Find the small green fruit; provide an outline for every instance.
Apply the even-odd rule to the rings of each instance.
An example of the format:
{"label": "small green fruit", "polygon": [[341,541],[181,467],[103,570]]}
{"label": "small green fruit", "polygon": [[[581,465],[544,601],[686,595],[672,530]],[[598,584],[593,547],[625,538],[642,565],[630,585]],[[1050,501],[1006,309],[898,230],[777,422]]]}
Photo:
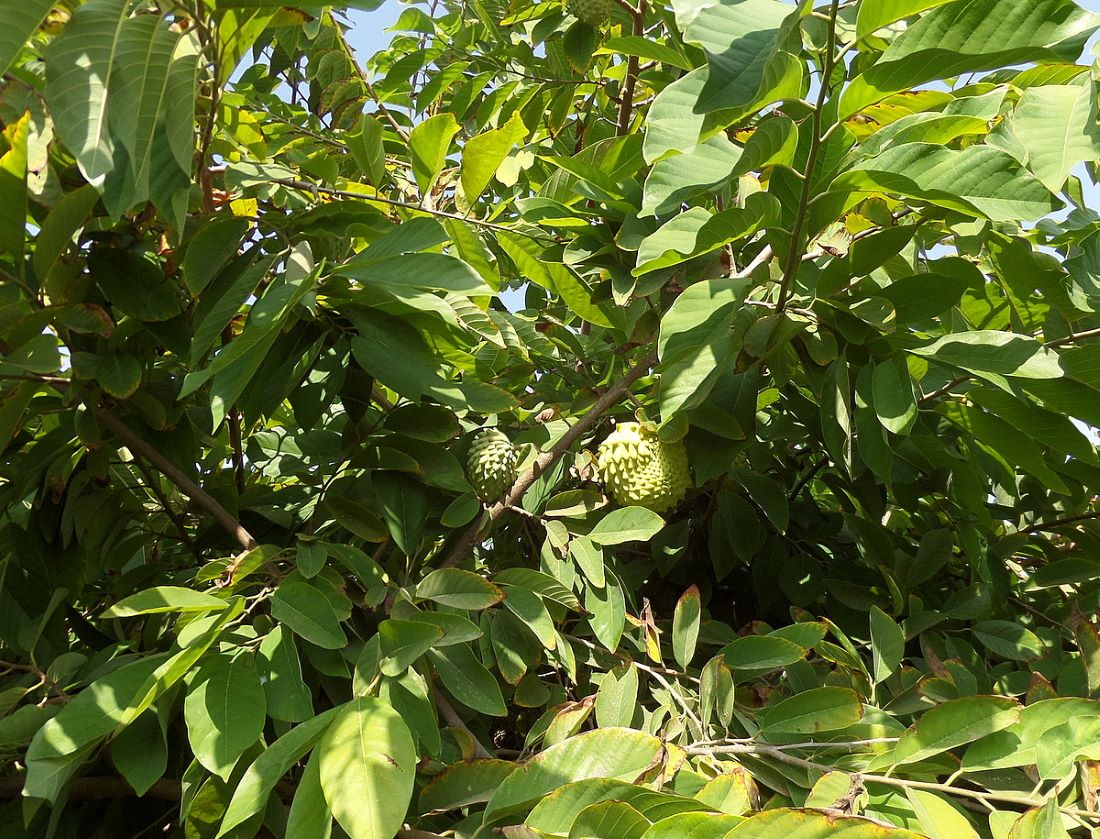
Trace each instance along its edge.
{"label": "small green fruit", "polygon": [[661,442],[652,428],[635,422],[625,422],[619,424],[600,446],[597,455],[597,469],[606,488],[618,504],[625,506],[642,506],[659,513],[666,511],[682,500],[690,484],[689,464],[685,447],[679,442],[670,444]]}
{"label": "small green fruit", "polygon": [[467,459],[467,476],[477,495],[484,501],[495,501],[515,482],[517,453],[507,437],[501,432],[495,429],[487,429],[478,433],[470,447]]}
{"label": "small green fruit", "polygon": [[566,8],[568,12],[585,23],[597,28],[602,27],[610,20],[614,0],[566,0]]}

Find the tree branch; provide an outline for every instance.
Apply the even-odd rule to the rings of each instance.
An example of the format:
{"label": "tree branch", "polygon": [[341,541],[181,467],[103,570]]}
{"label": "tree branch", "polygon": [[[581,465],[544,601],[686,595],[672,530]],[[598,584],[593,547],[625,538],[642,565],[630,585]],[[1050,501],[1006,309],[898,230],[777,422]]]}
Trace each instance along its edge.
{"label": "tree branch", "polygon": [[299,180],[273,178],[265,181],[310,192],[355,199],[363,201],[371,201],[424,213],[438,217],[465,222],[489,229],[520,235],[545,243],[552,240],[552,237],[535,235],[523,230],[454,213],[428,208],[420,204],[396,200],[377,195],[369,195],[357,192],[326,187]]}
{"label": "tree branch", "polygon": [[136,465],[142,473],[150,490],[177,531],[182,542],[201,560],[201,554],[197,551],[193,540],[187,531],[183,521],[171,507],[168,500],[141,454],[132,451]]}
{"label": "tree branch", "polygon": [[[637,79],[639,72],[639,57],[631,54],[628,59],[625,81],[622,90],[617,122],[617,136],[625,136],[629,131]],[[638,0],[638,8],[631,11],[633,21],[632,34],[639,37],[644,37],[645,30],[644,19],[646,8],[645,0]]]}
{"label": "tree branch", "polygon": [[542,474],[570,449],[575,442],[594,426],[606,412],[624,398],[633,383],[648,371],[657,361],[656,351],[651,351],[603,394],[589,410],[573,424],[550,450],[539,455],[531,469],[520,475],[502,499],[491,506],[485,515],[474,521],[461,536],[442,563],[440,567],[452,567],[464,561],[492,524],[511,507],[517,506],[525,493]]}
{"label": "tree branch", "polygon": [[[106,776],[93,776],[74,779],[68,787],[68,798],[84,800],[139,797],[126,780],[120,777]],[[179,781],[168,779],[161,779],[156,781],[142,797],[144,798],[178,802],[181,797],[181,786]],[[20,776],[0,778],[0,799],[12,799],[21,797],[25,779]]]}
{"label": "tree branch", "polygon": [[134,453],[142,457],[160,472],[194,502],[203,509],[246,550],[254,549],[258,544],[252,536],[223,506],[146,441],[140,437],[105,408],[96,409],[97,419],[116,436]]}
{"label": "tree branch", "polygon": [[[956,787],[949,784],[905,779],[886,775],[851,772],[863,781],[905,789],[917,789],[937,792],[987,803],[1007,803],[1030,808],[1043,807],[1047,801],[1025,796],[1015,796]],[[687,748],[686,752],[690,755],[722,754],[768,757],[793,766],[823,774],[835,771],[835,767],[800,758],[784,750],[790,748],[758,743],[746,743],[739,745],[718,746],[700,745]],[[1096,820],[1100,818],[1099,813],[1068,807],[1058,807],[1062,812],[1075,816]],[[824,747],[830,744],[819,744]]]}
{"label": "tree branch", "polygon": [[493,758],[493,754],[488,751],[471,731],[438,688],[433,683],[432,688],[434,702],[441,715],[449,726],[465,732],[470,738],[473,743],[474,755],[479,758]]}
{"label": "tree branch", "polygon": [[1016,532],[1028,534],[1047,531],[1051,531],[1060,527],[1100,518],[1100,511],[1066,517],[1038,523],[1022,529]]}
{"label": "tree branch", "polygon": [[809,149],[799,202],[791,232],[791,238],[786,263],[780,285],[776,312],[781,313],[786,305],[794,275],[801,261],[802,251],[800,240],[810,198],[813,177],[822,143],[821,125],[823,108],[830,91],[829,83],[833,68],[833,49],[839,0],[832,0],[830,11],[826,50],[820,87],[812,118],[811,144]]}

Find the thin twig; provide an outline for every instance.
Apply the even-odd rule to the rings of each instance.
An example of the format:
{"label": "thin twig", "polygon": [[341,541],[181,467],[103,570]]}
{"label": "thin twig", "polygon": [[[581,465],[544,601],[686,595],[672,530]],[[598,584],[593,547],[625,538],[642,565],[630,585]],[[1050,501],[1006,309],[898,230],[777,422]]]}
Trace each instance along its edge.
{"label": "thin twig", "polygon": [[1051,531],[1060,527],[1085,521],[1094,520],[1100,518],[1100,511],[1082,514],[1037,523],[1028,527],[1020,529],[1018,533],[1030,534],[1031,533]]}
{"label": "thin twig", "polygon": [[542,235],[538,235],[504,225],[467,217],[460,214],[428,208],[416,203],[407,202],[376,195],[369,195],[354,191],[331,188],[299,180],[272,178],[268,182],[316,193],[367,201],[372,201],[407,209],[457,221],[466,222],[482,227],[528,237],[540,241],[548,241],[549,237]]}
{"label": "thin twig", "polygon": [[696,684],[700,684],[700,679],[684,672],[673,670],[669,668],[657,667],[638,661],[624,654],[608,650],[595,644],[587,639],[568,634],[562,634],[565,639],[579,644],[598,654],[606,655],[617,659],[624,663],[629,664],[646,673],[663,675],[686,680]]}
{"label": "thin twig", "polygon": [[788,496],[788,500],[794,500],[800,492],[816,475],[823,467],[829,463],[829,457],[823,457],[803,475],[799,479],[791,490]]}

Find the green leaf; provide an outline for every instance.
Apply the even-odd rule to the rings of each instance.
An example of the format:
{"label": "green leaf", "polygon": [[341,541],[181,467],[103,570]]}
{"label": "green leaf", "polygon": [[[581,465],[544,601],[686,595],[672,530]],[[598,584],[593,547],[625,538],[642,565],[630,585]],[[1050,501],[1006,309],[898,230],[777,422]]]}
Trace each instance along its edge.
{"label": "green leaf", "polygon": [[180,313],[180,303],[176,290],[163,272],[162,267],[152,261],[132,252],[114,248],[103,248],[93,251],[88,258],[88,265],[98,284],[115,309],[145,322],[161,322],[171,319]]}
{"label": "green leaf", "polygon": [[0,77],[6,73],[24,45],[28,41],[54,5],[53,0],[27,0],[8,9],[4,28],[0,32]]}
{"label": "green leaf", "polygon": [[603,589],[588,587],[585,592],[585,607],[589,614],[589,625],[598,641],[613,652],[617,649],[625,626],[626,612],[625,598],[621,584],[614,574],[607,573]]}
{"label": "green leaf", "polygon": [[1047,465],[1043,450],[1026,434],[1019,431],[995,415],[961,404],[941,405],[941,412],[999,454],[1006,462],[1019,467],[1035,476],[1053,491],[1065,494],[1069,491],[1061,477]]}
{"label": "green leaf", "polygon": [[177,586],[157,586],[126,597],[116,603],[101,614],[102,618],[117,618],[165,612],[200,612],[225,609],[226,601],[207,593]]}
{"label": "green leaf", "polygon": [[139,388],[142,378],[142,369],[140,361],[132,355],[121,353],[111,353],[100,357],[96,366],[96,379],[105,392],[117,399],[126,399],[133,395]]}
{"label": "green leaf", "polygon": [[773,0],[743,0],[735,4],[714,5],[698,0],[677,0],[673,5],[677,23],[687,41],[697,44],[706,50],[710,75],[708,82],[701,92],[697,110],[704,111],[745,106],[752,102],[764,81],[766,61],[775,46],[781,24],[792,11],[789,5]]}
{"label": "green leaf", "polygon": [[631,727],[638,708],[639,675],[637,669],[631,665],[627,664],[609,670],[602,676],[595,700],[595,712],[597,723],[600,728]]}
{"label": "green leaf", "polygon": [[569,541],[569,554],[589,582],[597,588],[604,588],[606,581],[603,551],[595,545],[589,537],[580,537]]}
{"label": "green leaf", "polygon": [[921,827],[931,839],[979,839],[979,835],[964,814],[950,803],[948,799],[933,792],[915,789],[906,789],[906,796],[913,808]]}
{"label": "green leaf", "polygon": [[1051,379],[1061,377],[1063,372],[1058,355],[1032,338],[1007,332],[983,330],[949,334],[927,345],[908,350],[914,354],[976,373],[990,373],[1021,378]]}
{"label": "green leaf", "polygon": [[467,644],[428,650],[428,655],[446,688],[459,702],[476,711],[492,716],[504,716],[507,712],[498,682],[475,655]]}
{"label": "green leaf", "polygon": [[320,782],[334,817],[352,839],[390,839],[401,829],[412,797],[417,759],[414,745],[408,729],[399,714],[382,700],[372,697],[359,697],[342,706],[317,746]]}
{"label": "green leaf", "polygon": [[475,610],[485,609],[501,601],[505,595],[501,589],[473,572],[455,568],[440,568],[429,573],[416,587],[416,596],[458,609]]}
{"label": "green leaf", "polygon": [[83,226],[86,218],[100,198],[93,186],[85,185],[78,189],[66,193],[47,215],[35,240],[35,247],[32,259],[34,270],[40,281],[44,281],[63,252],[69,247],[75,235]]}
{"label": "green leaf", "polygon": [[584,320],[596,325],[610,327],[614,325],[608,314],[592,301],[591,291],[577,273],[566,265],[548,258],[543,249],[538,243],[527,237],[500,232],[497,236],[497,241],[527,279],[554,294],[559,295],[572,312]]}
{"label": "green leaf", "polygon": [[896,765],[917,762],[973,741],[1011,725],[1019,719],[1019,705],[1011,698],[990,696],[972,696],[943,703],[925,712],[918,721],[903,734],[894,750],[892,762]]}
{"label": "green leaf", "polygon": [[734,670],[769,670],[789,665],[801,660],[805,657],[807,650],[794,642],[778,637],[747,635],[735,640],[723,648],[719,655],[724,656],[725,664]]}
{"label": "green leaf", "polygon": [[693,583],[679,599],[675,608],[673,617],[672,640],[675,660],[683,668],[687,668],[694,657],[699,631],[701,612],[701,602],[699,589]]}
{"label": "green leaf", "polygon": [[430,507],[430,498],[424,485],[410,476],[395,472],[379,471],[374,473],[372,481],[384,522],[397,547],[407,556],[415,556],[420,547],[424,533],[424,527]]}
{"label": "green leaf", "polygon": [[168,751],[164,728],[158,714],[148,710],[121,732],[111,743],[111,762],[139,796],[143,796],[164,774],[167,767]]}
{"label": "green leaf", "polygon": [[665,43],[659,42],[643,36],[625,35],[617,37],[605,38],[602,43],[599,52],[613,55],[634,55],[641,58],[655,60],[688,71],[693,68],[690,61],[682,52]]}
{"label": "green leaf", "polygon": [[651,824],[642,814],[625,802],[613,801],[603,801],[585,808],[577,816],[569,833],[569,839],[580,839],[593,836],[614,836],[618,839],[639,839]]}
{"label": "green leaf", "polygon": [[360,170],[370,183],[379,186],[385,179],[385,153],[383,143],[384,129],[378,118],[364,113],[360,118],[356,130],[346,136],[347,146]]}
{"label": "green leaf", "polygon": [[682,813],[667,817],[653,823],[642,836],[642,839],[723,839],[731,829],[743,820],[737,816],[723,814],[696,812],[698,813]]}
{"label": "green leaf", "polygon": [[[117,158],[110,176],[104,184],[104,201],[112,215],[118,215],[150,193],[149,181],[161,174],[150,171],[161,161],[155,160],[154,138],[162,112],[169,108],[169,78],[178,36],[167,19],[153,15],[138,15],[125,18],[113,57],[114,75],[108,84],[106,102],[110,135]],[[191,168],[188,160],[184,172],[189,176]],[[188,132],[192,128],[188,112]]]}
{"label": "green leaf", "polygon": [[[26,235],[27,211],[27,144],[30,115],[29,111],[4,129],[3,135],[8,148],[0,157],[0,249],[9,253],[21,273]],[[0,61],[2,61],[4,46],[0,43]]]}
{"label": "green leaf", "polygon": [[414,621],[391,619],[383,620],[379,625],[378,630],[382,651],[386,658],[382,663],[382,674],[389,676],[399,676],[417,659],[434,646],[444,633],[442,628],[431,624]]}
{"label": "green leaf", "polygon": [[58,714],[45,722],[35,735],[26,753],[28,769],[37,761],[74,754],[112,732],[148,678],[165,659],[164,655],[156,655],[126,664],[95,680],[66,703]]}
{"label": "green leaf", "polygon": [[700,207],[694,207],[676,215],[656,231],[643,239],[638,248],[637,263],[631,274],[635,277],[685,262],[689,259],[712,252],[735,240],[748,236],[760,229],[776,223],[780,216],[780,203],[772,194],[759,192],[748,196],[744,207],[734,207],[713,214]]}
{"label": "green leaf", "polygon": [[239,781],[222,819],[218,837],[224,837],[233,829],[264,809],[270,794],[278,782],[321,738],[327,728],[346,706],[337,706],[293,728],[274,742],[251,764]]}
{"label": "green leaf", "polygon": [[[77,8],[72,18],[45,51],[47,71],[45,97],[53,117],[59,137],[76,159],[85,178],[94,186],[102,186],[105,177],[115,166],[116,143],[108,128],[108,93],[112,88],[112,79],[119,65],[116,61],[125,21],[126,0],[91,0]],[[110,103],[112,108],[132,109],[136,104],[131,100]]]}
{"label": "green leaf", "polygon": [[542,599],[529,589],[517,586],[506,586],[503,605],[518,618],[538,639],[545,649],[554,650],[557,646],[557,635],[552,617]]}
{"label": "green leaf", "polygon": [[929,143],[902,143],[859,163],[836,178],[824,198],[829,198],[840,192],[869,193],[880,191],[929,202],[970,216],[1001,221],[1019,221],[1037,219],[1057,209],[1058,201],[1042,183],[1019,165],[1007,152],[978,144],[956,151]]}
{"label": "green leaf", "polygon": [[461,165],[461,182],[463,194],[466,202],[472,205],[486,188],[498,168],[514,145],[526,136],[527,130],[517,112],[514,112],[506,124],[500,127],[469,138],[463,146]]}
{"label": "green leaf", "polygon": [[862,38],[890,24],[915,15],[928,9],[943,5],[952,0],[863,0],[859,6],[856,25],[858,37]]}
{"label": "green leaf", "polygon": [[736,280],[705,280],[694,284],[680,294],[662,319],[657,347],[661,363],[661,414],[667,421],[679,412],[697,407],[705,401],[721,377],[736,346],[732,326],[734,314],[742,304],[749,288],[748,282]]}
{"label": "green leaf", "polygon": [[904,435],[910,432],[917,419],[917,407],[915,389],[903,357],[899,355],[876,365],[872,375],[872,396],[876,414],[882,426],[892,433]]}
{"label": "green leaf", "polygon": [[499,785],[485,808],[486,817],[515,811],[536,802],[545,795],[565,784],[589,778],[604,778],[634,781],[648,769],[662,747],[658,739],[643,732],[620,728],[604,728],[574,736],[542,752],[518,768]]}
{"label": "green leaf", "polygon": [[1041,808],[1028,810],[1013,824],[1008,835],[1008,839],[1070,839],[1070,835],[1062,824],[1062,816],[1056,799],[1052,799]]}
{"label": "green leaf", "polygon": [[646,541],[658,533],[664,526],[664,520],[656,513],[643,507],[625,507],[614,510],[598,522],[589,535],[590,540],[597,545],[614,545],[634,541]]}
{"label": "green leaf", "polygon": [[[866,105],[884,98],[887,93],[962,74],[1034,61],[1041,62],[1074,61],[1080,54],[1086,40],[1096,26],[1097,17],[1069,0],[1019,0],[1008,4],[994,0],[974,0],[964,3],[947,3],[934,8],[892,41],[878,61],[850,84],[841,99],[840,118],[846,118]],[[865,23],[860,30],[864,34],[872,23]]]}
{"label": "green leaf", "polygon": [[741,150],[720,133],[684,153],[665,158],[654,165],[646,179],[640,216],[663,215],[678,209],[683,201],[698,193],[709,191],[726,183],[733,175],[742,156]]}
{"label": "green leaf", "polygon": [[765,737],[777,734],[814,734],[825,731],[833,731],[855,725],[863,716],[863,706],[857,693],[849,688],[833,687],[821,687],[798,693],[768,708],[764,716],[761,732]]}
{"label": "green leaf", "polygon": [[366,285],[377,286],[399,292],[406,289],[421,289],[448,292],[465,296],[488,296],[493,292],[477,272],[462,260],[449,255],[433,253],[406,253],[399,256],[380,259],[369,251],[337,268],[338,272],[353,277]]}
{"label": "green leaf", "polygon": [[437,775],[421,790],[419,798],[419,809],[422,813],[451,810],[488,801],[497,787],[516,769],[516,763],[493,759],[463,761],[453,764]]}
{"label": "green leaf", "polygon": [[340,619],[331,601],[318,588],[307,582],[292,580],[279,584],[271,598],[271,615],[307,641],[325,649],[339,649],[347,645],[347,639],[340,624]]}
{"label": "green leaf", "polygon": [[905,634],[901,625],[877,606],[872,605],[869,612],[872,654],[872,675],[876,684],[883,682],[898,669],[904,656]]}
{"label": "green leaf", "polygon": [[274,719],[286,721],[300,721],[310,718],[313,713],[313,701],[309,686],[304,682],[298,651],[291,633],[287,627],[278,624],[261,642],[258,650],[260,658],[257,663],[262,677],[268,715]]}
{"label": "green leaf", "polygon": [[928,839],[919,834],[900,828],[889,828],[855,816],[828,814],[815,811],[779,808],[754,815],[746,819],[726,834],[727,839],[789,839],[796,836],[800,839]]}
{"label": "green leaf", "polygon": [[1033,402],[1015,398],[1012,394],[990,387],[971,389],[967,394],[967,399],[986,409],[1033,439],[1042,440],[1044,445],[1066,455],[1088,463],[1097,464],[1098,460],[1095,448],[1089,439],[1066,416],[1040,407]]}
{"label": "green leaf", "polygon": [[309,760],[296,788],[287,821],[286,839],[327,839],[331,834],[332,814],[323,792],[320,776],[320,760],[316,752]]}
{"label": "green leaf", "polygon": [[1026,151],[1026,166],[1053,192],[1060,191],[1073,167],[1079,163],[1100,158],[1100,128],[1097,124],[1096,96],[1092,79],[1083,76],[1076,83],[1068,85],[1045,85],[1026,89],[1012,115],[1012,133]]}
{"label": "green leaf", "polygon": [[184,705],[189,740],[196,759],[211,772],[227,779],[238,758],[259,739],[266,719],[266,699],[253,656],[244,652],[234,655],[220,654],[208,658],[199,669],[190,685]]}
{"label": "green leaf", "polygon": [[1032,632],[1014,622],[999,620],[988,620],[973,625],[973,633],[983,645],[1001,657],[1018,661],[1029,661],[1041,658],[1045,655],[1046,649],[1040,638]]}
{"label": "green leaf", "polygon": [[451,141],[460,128],[452,113],[446,112],[428,118],[416,124],[409,134],[408,145],[411,158],[414,177],[422,195],[428,195],[443,169]]}
{"label": "green leaf", "polygon": [[248,222],[242,219],[229,218],[216,220],[200,229],[188,242],[181,267],[184,281],[192,295],[199,295],[237,252],[248,229]]}

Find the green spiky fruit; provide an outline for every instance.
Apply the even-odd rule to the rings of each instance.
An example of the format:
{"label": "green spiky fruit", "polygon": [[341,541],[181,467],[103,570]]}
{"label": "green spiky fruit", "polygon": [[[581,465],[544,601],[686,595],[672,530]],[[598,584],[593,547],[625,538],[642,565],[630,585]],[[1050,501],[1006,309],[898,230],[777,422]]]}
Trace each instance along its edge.
{"label": "green spiky fruit", "polygon": [[601,480],[616,502],[624,506],[642,506],[659,513],[666,511],[683,499],[690,483],[689,466],[686,450],[682,443],[665,443],[659,440],[654,429],[636,422],[625,422],[619,424],[600,446],[597,455],[597,467]]}
{"label": "green spiky fruit", "polygon": [[568,12],[582,21],[594,27],[598,28],[606,24],[610,19],[614,0],[566,0],[566,7]]}
{"label": "green spiky fruit", "polygon": [[487,429],[478,433],[470,447],[467,459],[467,475],[478,496],[486,501],[497,500],[515,480],[517,454],[509,439],[501,432],[495,429]]}

